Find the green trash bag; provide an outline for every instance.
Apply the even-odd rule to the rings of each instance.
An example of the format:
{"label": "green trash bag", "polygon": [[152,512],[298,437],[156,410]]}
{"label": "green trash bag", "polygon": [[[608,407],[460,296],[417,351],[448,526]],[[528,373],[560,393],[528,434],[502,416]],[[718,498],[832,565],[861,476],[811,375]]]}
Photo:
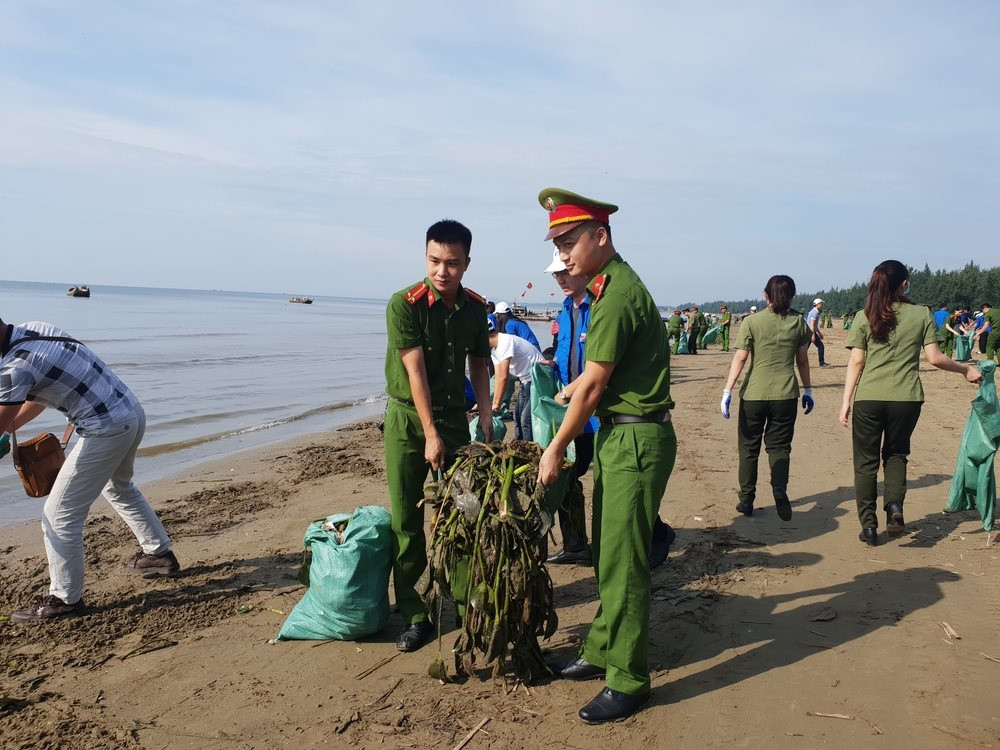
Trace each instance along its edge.
{"label": "green trash bag", "polygon": [[713,343],[717,339],[721,332],[721,327],[716,326],[707,330],[701,338],[700,344],[703,346]]}
{"label": "green trash bag", "polygon": [[[552,366],[536,363],[532,367],[531,407],[531,415],[533,440],[544,448],[551,443],[564,419],[568,408],[556,402],[554,396],[563,388],[555,370]],[[567,458],[571,461],[575,460],[574,445],[571,441],[567,449]]]}
{"label": "green trash bag", "polygon": [[[278,640],[307,639],[353,640],[375,634],[387,624],[390,614],[388,595],[388,582],[392,564],[394,543],[389,510],[376,506],[360,506],[351,514],[341,513],[309,523],[304,539],[304,545],[311,555],[308,573],[308,591],[291,611],[277,636]],[[346,527],[340,535],[333,527],[347,521]]]}
{"label": "green trash bag", "polygon": [[[481,442],[485,439],[480,424],[480,418],[477,414],[469,423],[470,439],[474,441]],[[493,420],[493,441],[502,441],[506,435],[507,429],[505,422],[498,416],[494,415]]]}
{"label": "green trash bag", "polygon": [[955,342],[954,361],[967,362],[972,360],[972,349],[975,332],[974,330],[955,337]]}
{"label": "green trash bag", "polygon": [[680,340],[678,350],[678,354],[689,354],[688,343],[688,332],[683,332],[680,336]]}
{"label": "green trash bag", "polygon": [[975,509],[979,513],[984,531],[991,532],[994,524],[996,489],[994,465],[996,451],[1000,448],[1000,410],[994,378],[997,363],[991,361],[983,361],[978,364],[983,377],[977,396],[972,400],[972,409],[963,434],[954,475],[945,512],[955,512]]}
{"label": "green trash bag", "polygon": [[[500,402],[500,410],[494,414],[502,420],[508,420],[513,419],[513,415],[510,409],[510,403],[512,398],[516,380],[513,376],[509,376],[507,386]],[[490,395],[493,396],[495,392],[495,377],[491,377],[490,382]]]}

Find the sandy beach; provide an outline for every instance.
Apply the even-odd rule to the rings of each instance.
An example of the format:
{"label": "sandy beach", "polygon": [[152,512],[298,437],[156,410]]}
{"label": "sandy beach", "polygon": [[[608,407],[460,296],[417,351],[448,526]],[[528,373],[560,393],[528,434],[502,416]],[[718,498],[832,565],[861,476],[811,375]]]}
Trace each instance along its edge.
{"label": "sandy beach", "polygon": [[[425,675],[438,646],[400,655],[392,643],[402,623],[396,614],[381,634],[358,642],[269,642],[305,589],[295,580],[305,526],[313,519],[366,504],[387,504],[380,433],[372,422],[215,462],[185,476],[143,487],[172,534],[184,575],[153,581],[127,576],[123,567],[136,548],[128,529],[100,500],[86,526],[88,613],[80,618],[29,626],[0,622],[0,734],[4,748],[114,748],[454,747],[482,724],[466,747],[768,747],[1000,748],[1000,672],[998,546],[990,546],[975,514],[942,514],[974,388],[959,376],[921,366],[927,401],[913,441],[906,508],[909,535],[871,549],[857,541],[849,432],[837,423],[847,356],[843,329],[827,330],[829,368],[812,370],[817,409],[798,421],[792,457],[793,520],[782,524],[769,504],[764,459],[757,512],[751,519],[736,515],[736,423],[722,420],[717,406],[731,357],[714,345],[698,355],[672,358],[679,454],[660,512],[679,533],[668,562],[653,573],[651,647],[653,696],[649,708],[620,724],[589,727],[575,712],[600,689],[600,683],[551,682],[506,693],[486,677],[443,686]],[[37,522],[0,529],[0,613],[6,614],[46,591],[47,571]],[[561,659],[573,655],[598,605],[592,568],[553,567],[561,628],[545,649]],[[447,651],[456,634],[443,636]]]}

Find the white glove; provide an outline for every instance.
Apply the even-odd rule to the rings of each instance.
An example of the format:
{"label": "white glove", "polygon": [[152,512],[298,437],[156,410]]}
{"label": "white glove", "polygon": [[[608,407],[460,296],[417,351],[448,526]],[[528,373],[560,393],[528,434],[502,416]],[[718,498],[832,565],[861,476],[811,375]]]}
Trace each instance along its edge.
{"label": "white glove", "polygon": [[722,399],[720,405],[721,414],[725,419],[729,419],[730,415],[730,408],[732,393],[730,389],[724,389]]}

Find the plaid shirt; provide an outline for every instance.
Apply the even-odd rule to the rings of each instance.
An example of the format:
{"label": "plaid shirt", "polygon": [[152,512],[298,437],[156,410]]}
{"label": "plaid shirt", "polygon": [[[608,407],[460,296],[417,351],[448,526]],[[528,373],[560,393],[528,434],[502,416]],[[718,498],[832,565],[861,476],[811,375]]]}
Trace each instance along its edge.
{"label": "plaid shirt", "polygon": [[0,363],[0,405],[15,405],[32,400],[60,411],[74,424],[81,435],[99,435],[129,418],[140,405],[129,389],[100,358],[85,345],[58,341],[16,341],[20,339],[44,336],[71,337],[68,333],[48,323],[35,321],[11,326],[7,337],[3,342]]}

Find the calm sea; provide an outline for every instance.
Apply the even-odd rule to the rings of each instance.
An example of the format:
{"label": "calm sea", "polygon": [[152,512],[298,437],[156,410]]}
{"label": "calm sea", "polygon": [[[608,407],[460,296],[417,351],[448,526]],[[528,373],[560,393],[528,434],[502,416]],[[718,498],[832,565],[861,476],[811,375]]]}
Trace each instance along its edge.
{"label": "calm sea", "polygon": [[[289,303],[289,295],[104,286],[91,286],[91,298],[67,297],[67,285],[0,281],[0,318],[11,324],[40,319],[60,327],[93,348],[116,372],[141,400],[147,415],[147,430],[135,469],[138,483],[186,472],[194,465],[240,451],[332,429],[352,421],[380,414],[384,410],[385,301],[317,296],[311,305]],[[0,525],[38,518],[44,499],[27,498],[8,456],[0,462]],[[66,422],[57,411],[48,410],[22,431],[26,438],[48,430],[61,437]],[[551,340],[548,323],[531,323],[544,348]]]}
{"label": "calm sea", "polygon": [[[93,348],[136,393],[147,413],[147,430],[137,463],[137,480],[143,482],[183,472],[195,464],[236,451],[335,428],[339,424],[380,413],[384,406],[385,301],[319,297],[310,305],[288,303],[289,295],[91,286],[91,298],[69,298],[66,285],[0,281],[0,316],[7,323],[44,320],[61,327]],[[26,497],[8,456],[0,464],[0,525],[39,517],[43,500]],[[66,421],[55,410],[48,410],[22,431],[25,438],[47,430],[61,436]]]}

